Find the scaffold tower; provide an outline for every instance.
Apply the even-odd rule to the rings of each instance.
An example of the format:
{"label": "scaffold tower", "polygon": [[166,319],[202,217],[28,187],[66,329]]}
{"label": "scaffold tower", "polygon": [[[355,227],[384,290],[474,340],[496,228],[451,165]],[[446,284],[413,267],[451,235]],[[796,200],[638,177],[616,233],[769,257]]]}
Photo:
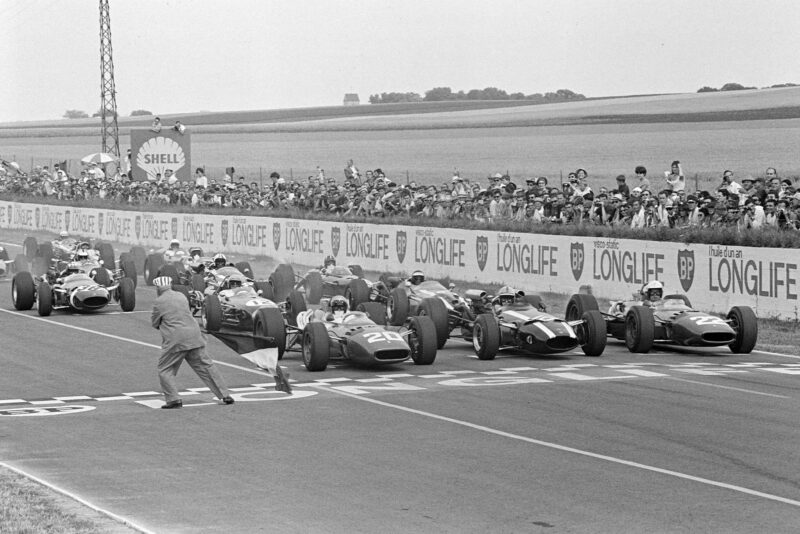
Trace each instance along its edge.
{"label": "scaffold tower", "polygon": [[109,5],[109,0],[99,0],[100,16],[100,46],[101,68],[101,107],[102,151],[120,157],[119,142],[119,134],[117,117],[116,94],[114,76]]}

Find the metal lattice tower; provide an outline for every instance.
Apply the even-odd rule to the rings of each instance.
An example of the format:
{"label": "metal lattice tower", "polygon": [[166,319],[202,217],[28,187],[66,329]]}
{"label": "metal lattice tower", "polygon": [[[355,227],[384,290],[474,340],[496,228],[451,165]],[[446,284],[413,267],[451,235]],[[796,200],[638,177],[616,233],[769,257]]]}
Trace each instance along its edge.
{"label": "metal lattice tower", "polygon": [[99,0],[100,20],[100,44],[101,66],[101,117],[102,151],[120,157],[119,142],[119,134],[117,118],[116,93],[115,87],[112,48],[109,6],[109,0]]}

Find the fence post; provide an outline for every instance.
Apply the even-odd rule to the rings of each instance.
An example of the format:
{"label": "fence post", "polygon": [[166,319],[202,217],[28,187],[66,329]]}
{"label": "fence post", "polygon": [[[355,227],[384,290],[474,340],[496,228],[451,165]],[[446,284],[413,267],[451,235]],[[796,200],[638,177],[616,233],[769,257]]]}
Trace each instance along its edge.
{"label": "fence post", "polygon": [[699,184],[698,180],[699,180],[697,171],[694,176],[695,180],[695,193],[697,193],[699,189]]}

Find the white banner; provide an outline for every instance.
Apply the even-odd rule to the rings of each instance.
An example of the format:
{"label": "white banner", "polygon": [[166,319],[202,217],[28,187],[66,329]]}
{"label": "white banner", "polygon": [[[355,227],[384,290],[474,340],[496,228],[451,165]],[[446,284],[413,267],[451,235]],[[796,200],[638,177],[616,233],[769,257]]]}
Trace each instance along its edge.
{"label": "white banner", "polygon": [[320,265],[325,255],[332,254],[340,264],[358,264],[371,271],[408,273],[421,268],[429,278],[449,277],[479,284],[492,282],[513,285],[532,293],[547,291],[566,294],[576,292],[581,285],[591,285],[597,295],[618,299],[629,295],[651,279],[664,281],[667,293],[685,293],[699,309],[724,313],[733,305],[751,305],[759,316],[795,320],[800,318],[798,302],[800,271],[799,249],[777,249],[598,238],[408,226],[333,222],[254,216],[227,216],[110,210],[4,202],[0,201],[0,228],[56,232],[67,230],[72,234],[153,248],[166,247],[171,239],[179,239],[184,247],[201,246],[208,255],[219,251],[233,254],[269,256],[279,261],[307,265]]}

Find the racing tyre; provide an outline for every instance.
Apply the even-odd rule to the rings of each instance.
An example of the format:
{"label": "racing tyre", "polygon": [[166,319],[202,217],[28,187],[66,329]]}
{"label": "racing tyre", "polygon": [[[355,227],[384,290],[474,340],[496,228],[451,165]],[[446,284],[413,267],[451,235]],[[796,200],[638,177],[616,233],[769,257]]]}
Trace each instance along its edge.
{"label": "racing tyre", "polygon": [[134,310],[136,301],[135,286],[133,279],[126,277],[120,280],[118,290],[121,309],[124,312],[130,312]]}
{"label": "racing tyre", "polygon": [[307,310],[306,302],[302,293],[295,290],[288,295],[287,300],[288,309],[287,311],[289,324],[297,327],[297,318],[298,314]]}
{"label": "racing tyre", "polygon": [[49,266],[51,261],[53,257],[53,250],[51,242],[42,242],[38,247],[37,256],[41,257],[44,261],[45,265]]}
{"label": "racing tyre", "polygon": [[379,303],[375,302],[362,302],[354,309],[357,311],[363,312],[367,314],[368,318],[377,324],[385,326],[387,321],[385,307]]}
{"label": "racing tyre", "polygon": [[364,271],[362,266],[358,265],[349,265],[348,267],[353,275],[357,276],[359,278],[363,279],[364,277]]}
{"label": "racing tyre", "polygon": [[443,348],[446,343],[450,333],[448,310],[443,301],[438,298],[435,297],[422,299],[418,308],[418,315],[430,316],[435,326],[437,335],[437,349]]}
{"label": "racing tyre", "polygon": [[758,335],[758,327],[757,318],[751,307],[746,306],[734,306],[728,313],[727,318],[736,332],[736,337],[733,342],[729,344],[731,351],[738,354],[746,354],[752,352],[756,344]]}
{"label": "racing tyre", "polygon": [[163,263],[163,257],[158,254],[151,254],[146,257],[143,266],[143,274],[146,285],[150,286],[154,285],[153,281],[158,275],[159,270]]}
{"label": "racing tyre", "polygon": [[219,299],[217,295],[209,295],[205,297],[203,309],[201,313],[201,320],[207,331],[212,332],[218,331],[221,327],[222,321],[222,308]]}
{"label": "racing tyre", "polygon": [[191,277],[191,288],[195,291],[204,292],[206,288],[205,278],[202,274],[194,273]]}
{"label": "racing tyre", "polygon": [[432,365],[436,356],[438,343],[436,327],[430,317],[420,315],[409,318],[409,328],[410,332],[408,342],[411,349],[411,355],[412,359],[416,365]]}
{"label": "racing tyre", "polygon": [[[286,330],[282,312],[277,308],[261,308],[257,310],[254,320],[253,335],[263,337],[270,337],[274,338],[278,351],[278,360],[282,359],[286,346]],[[269,343],[263,340],[255,339],[256,348],[269,348]]]}
{"label": "racing tyre", "polygon": [[493,314],[479,314],[473,326],[473,346],[479,359],[484,360],[493,360],[498,352],[500,345],[500,328],[496,318]]}
{"label": "racing tyre", "polygon": [[109,269],[114,269],[114,259],[115,257],[113,247],[110,243],[98,243],[97,248],[100,258],[103,262],[104,266]]}
{"label": "racing tyre", "polygon": [[636,305],[631,307],[626,316],[625,323],[625,343],[630,352],[641,353],[647,353],[652,347],[654,338],[655,324],[652,310],[648,307]]}
{"label": "racing tyre", "polygon": [[326,369],[330,355],[330,343],[326,328],[324,324],[320,322],[311,322],[307,324],[303,333],[302,352],[304,364],[308,371],[313,372],[323,371]]}
{"label": "racing tyre", "polygon": [[577,328],[579,332],[578,336],[581,348],[586,356],[598,356],[602,355],[607,343],[607,331],[605,319],[599,311],[595,310],[585,311],[582,317],[584,323]]}
{"label": "racing tyre", "polygon": [[387,303],[386,312],[389,323],[394,326],[402,326],[408,318],[410,305],[407,293],[403,287],[395,287],[391,292]]}
{"label": "racing tyre", "polygon": [[158,272],[158,276],[168,276],[172,278],[172,284],[179,284],[180,281],[177,269],[173,264],[167,264],[162,266]]}
{"label": "racing tyre", "polygon": [[17,254],[14,259],[14,270],[18,273],[23,272],[27,272],[29,269],[27,257],[23,254]]}
{"label": "racing tyre", "polygon": [[260,296],[271,301],[275,302],[275,297],[273,288],[271,284],[267,281],[260,280],[254,282],[254,287],[257,292],[261,291],[260,292]]}
{"label": "racing tyre", "polygon": [[171,286],[171,289],[179,293],[183,294],[186,298],[190,308],[191,308],[191,296],[189,288],[184,285],[176,284]]}
{"label": "racing tyre", "polygon": [[38,276],[44,275],[48,269],[48,264],[43,257],[37,256],[33,260],[32,266],[31,268],[33,273]]}
{"label": "racing tyre", "polygon": [[320,272],[312,271],[307,274],[305,282],[306,288],[306,296],[310,304],[319,304],[323,291],[323,282]]}
{"label": "racing tyre", "polygon": [[362,303],[368,302],[370,290],[365,279],[356,279],[349,283],[344,295],[349,301],[349,308],[352,310],[357,308]]}
{"label": "racing tyre", "polygon": [[38,248],[38,244],[36,238],[32,237],[26,237],[23,243],[23,253],[30,262],[37,254]]}
{"label": "racing tyre", "polygon": [[692,306],[690,300],[686,295],[682,294],[671,294],[663,297],[663,300],[670,299],[682,300],[687,307],[691,308]]}
{"label": "racing tyre", "polygon": [[278,300],[282,300],[287,297],[294,287],[295,283],[295,274],[292,266],[288,264],[279,264],[274,272],[270,277],[273,287],[275,291],[275,295]]}
{"label": "racing tyre", "polygon": [[592,295],[580,293],[572,295],[567,304],[565,315],[565,319],[568,321],[580,320],[586,311],[598,311],[599,309],[596,298]]}
{"label": "racing tyre", "polygon": [[94,276],[92,277],[96,283],[102,286],[107,287],[111,285],[112,281],[107,269],[103,266],[99,266],[94,272],[95,272]]}
{"label": "racing tyre", "polygon": [[144,268],[145,261],[147,257],[147,254],[144,248],[140,246],[135,246],[130,249],[130,255],[132,260],[133,260],[137,270],[137,272],[143,272]]}
{"label": "racing tyre", "polygon": [[52,313],[53,305],[53,296],[51,287],[46,281],[42,281],[37,288],[37,311],[40,316],[48,316]]}
{"label": "racing tyre", "polygon": [[[124,261],[120,260],[120,264],[123,275],[123,277],[130,279],[133,283],[134,288],[138,287],[137,286],[137,273],[135,264],[130,258]],[[123,254],[121,257],[125,255]]]}
{"label": "racing tyre", "polygon": [[16,273],[12,280],[12,299],[15,309],[20,310],[31,310],[35,299],[35,287],[32,275],[26,271]]}
{"label": "racing tyre", "polygon": [[253,271],[251,265],[247,262],[239,262],[235,264],[235,268],[237,269],[248,278],[254,279]]}
{"label": "racing tyre", "polygon": [[132,256],[127,252],[121,252],[118,260],[120,264],[127,261],[132,261]]}
{"label": "racing tyre", "polygon": [[9,258],[8,253],[6,249],[2,247],[0,247],[0,261],[7,261],[11,258]]}
{"label": "racing tyre", "polygon": [[524,300],[529,304],[541,312],[546,312],[546,306],[543,301],[542,296],[534,294],[532,295],[525,295]]}

